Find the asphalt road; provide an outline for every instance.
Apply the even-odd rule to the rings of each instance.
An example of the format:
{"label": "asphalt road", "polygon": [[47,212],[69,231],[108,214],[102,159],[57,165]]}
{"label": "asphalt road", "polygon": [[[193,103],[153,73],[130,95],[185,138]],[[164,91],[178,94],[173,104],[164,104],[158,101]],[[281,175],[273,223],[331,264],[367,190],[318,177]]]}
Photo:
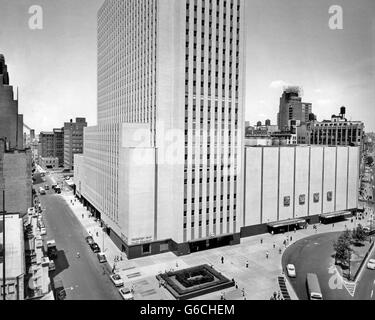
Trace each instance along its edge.
{"label": "asphalt road", "polygon": [[[47,230],[46,240],[56,239],[58,253],[58,257],[55,261],[56,266],[56,270],[53,274],[53,278],[57,277],[61,278],[67,294],[66,300],[121,300],[120,294],[110,280],[107,266],[100,264],[96,256],[85,241],[87,234],[84,229],[61,196],[54,193],[51,189],[45,196],[39,196],[42,207],[46,209],[43,215]],[[46,175],[46,182],[35,186],[36,190],[45,185],[50,180]],[[38,182],[41,182],[40,177],[36,177]],[[80,252],[80,258],[77,257],[77,252]]]}
{"label": "asphalt road", "polygon": [[[318,277],[324,300],[375,300],[375,271],[365,268],[360,278],[353,298],[344,287],[334,289],[329,286],[333,284],[332,275],[329,271],[330,266],[335,262],[332,256],[334,252],[332,244],[337,238],[340,233],[335,232],[311,236],[299,241],[287,248],[282,258],[282,264],[284,271],[286,265],[290,263],[295,265],[297,276],[296,278],[289,278],[292,285],[299,299],[304,300],[308,299],[306,284],[306,277],[307,273],[315,273]],[[372,258],[375,258],[374,253]]]}

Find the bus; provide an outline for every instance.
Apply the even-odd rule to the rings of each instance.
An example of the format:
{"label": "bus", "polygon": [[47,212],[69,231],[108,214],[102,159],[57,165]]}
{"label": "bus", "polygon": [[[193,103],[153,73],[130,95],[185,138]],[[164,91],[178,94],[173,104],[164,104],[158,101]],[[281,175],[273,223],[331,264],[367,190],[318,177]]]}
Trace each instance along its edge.
{"label": "bus", "polygon": [[306,282],[308,294],[310,300],[323,300],[323,298],[320,287],[317,275],[313,273],[308,273],[307,275]]}

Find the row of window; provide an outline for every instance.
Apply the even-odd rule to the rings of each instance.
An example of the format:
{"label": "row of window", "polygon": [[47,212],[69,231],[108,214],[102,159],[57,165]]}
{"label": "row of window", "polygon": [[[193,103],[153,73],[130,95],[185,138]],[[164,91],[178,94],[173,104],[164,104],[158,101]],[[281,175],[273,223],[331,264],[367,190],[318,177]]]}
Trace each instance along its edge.
{"label": "row of window", "polygon": [[[224,196],[222,194],[220,197],[220,200],[224,200]],[[215,195],[213,198],[214,202],[215,201],[217,200],[217,196]],[[208,195],[206,199],[207,201],[208,202],[210,201],[210,197]],[[203,197],[199,197],[199,203],[201,203],[203,199],[201,198]],[[227,197],[228,201],[230,199],[230,195],[228,193]],[[237,196],[235,193],[233,196],[234,200],[235,198],[236,200]],[[184,203],[186,206],[187,202],[187,199],[184,199]],[[192,203],[195,203],[195,198],[192,198]]]}
{"label": "row of window", "polygon": [[[217,219],[213,219],[213,225],[216,225],[217,221]],[[195,222],[191,222],[191,227],[194,228],[195,226]],[[222,224],[224,220],[223,218],[219,218],[221,219],[219,220],[221,224]],[[199,221],[199,227],[202,227],[202,221]],[[185,224],[183,226],[185,230],[187,227],[187,223],[183,223]],[[226,217],[228,218],[226,219],[229,224],[230,221],[230,217]],[[235,223],[236,219],[236,216],[233,216],[233,220]],[[209,220],[206,220],[206,224],[208,227],[209,223]]]}

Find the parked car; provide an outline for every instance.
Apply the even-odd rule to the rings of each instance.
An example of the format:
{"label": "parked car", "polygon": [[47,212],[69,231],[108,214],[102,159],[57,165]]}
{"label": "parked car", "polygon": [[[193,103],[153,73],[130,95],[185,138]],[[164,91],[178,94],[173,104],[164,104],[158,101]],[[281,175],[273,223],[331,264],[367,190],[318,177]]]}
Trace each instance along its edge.
{"label": "parked car", "polygon": [[287,267],[287,273],[289,277],[293,277],[294,278],[296,277],[296,273],[295,266],[292,264],[288,264]]}
{"label": "parked car", "polygon": [[375,270],[375,259],[370,259],[367,264],[367,268],[371,270]]}
{"label": "parked car", "polygon": [[94,253],[99,253],[101,251],[100,248],[97,243],[94,242],[94,243],[90,245],[90,246]]}
{"label": "parked car", "polygon": [[46,235],[47,235],[47,231],[46,228],[40,228],[40,235],[43,235],[41,236]]}
{"label": "parked car", "polygon": [[33,207],[30,208],[29,207],[27,211],[29,216],[33,216],[36,212],[35,213],[35,208]]}
{"label": "parked car", "polygon": [[49,185],[46,184],[44,188],[45,190],[49,190],[50,189]]}
{"label": "parked car", "polygon": [[124,281],[123,280],[119,274],[112,274],[110,277],[111,281],[113,282],[116,287],[122,287],[124,285]]}
{"label": "parked car", "polygon": [[119,289],[119,291],[121,295],[124,300],[134,300],[134,297],[130,289],[126,287]]}
{"label": "parked car", "polygon": [[94,240],[92,236],[87,236],[85,239],[87,243],[91,246],[94,242]]}
{"label": "parked car", "polygon": [[40,187],[39,190],[40,195],[45,195],[46,193],[44,188]]}
{"label": "parked car", "polygon": [[97,257],[100,263],[104,263],[108,261],[107,260],[105,254],[101,252],[99,252],[98,254],[97,252]]}

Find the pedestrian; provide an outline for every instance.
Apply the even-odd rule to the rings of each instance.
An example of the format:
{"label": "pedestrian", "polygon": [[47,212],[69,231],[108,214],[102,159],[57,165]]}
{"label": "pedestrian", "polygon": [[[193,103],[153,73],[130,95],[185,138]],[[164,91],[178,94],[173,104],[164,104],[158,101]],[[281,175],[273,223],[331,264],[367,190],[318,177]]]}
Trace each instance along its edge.
{"label": "pedestrian", "polygon": [[82,219],[84,219],[84,214],[82,214]]}
{"label": "pedestrian", "polygon": [[277,300],[281,300],[281,297],[280,290],[277,295]]}
{"label": "pedestrian", "polygon": [[78,251],[76,255],[78,259],[79,257],[80,259],[80,253]]}
{"label": "pedestrian", "polygon": [[290,238],[291,243],[293,239],[291,235]]}
{"label": "pedestrian", "polygon": [[224,264],[224,257],[222,255],[221,259],[221,263]]}
{"label": "pedestrian", "polygon": [[332,224],[332,228],[334,228],[334,224]]}
{"label": "pedestrian", "polygon": [[96,236],[99,237],[98,231],[97,233],[96,231]]}
{"label": "pedestrian", "polygon": [[283,253],[282,252],[282,249],[280,247],[279,249],[279,254]]}
{"label": "pedestrian", "polygon": [[272,229],[271,235],[272,233],[272,237],[274,235],[274,231]]}
{"label": "pedestrian", "polygon": [[245,289],[243,287],[242,290],[241,289],[243,297],[245,297]]}
{"label": "pedestrian", "polygon": [[178,262],[177,260],[176,262],[176,268],[178,268],[179,267]]}
{"label": "pedestrian", "polygon": [[273,245],[274,250],[276,246],[274,242]]}
{"label": "pedestrian", "polygon": [[261,237],[260,242],[262,245],[263,243],[263,239]]}
{"label": "pedestrian", "polygon": [[250,267],[249,266],[249,263],[247,259],[246,264],[246,268]]}
{"label": "pedestrian", "polygon": [[236,281],[235,285],[235,288],[238,289],[238,283]]}
{"label": "pedestrian", "polygon": [[267,250],[266,255],[266,259],[270,258],[269,257],[269,252]]}

